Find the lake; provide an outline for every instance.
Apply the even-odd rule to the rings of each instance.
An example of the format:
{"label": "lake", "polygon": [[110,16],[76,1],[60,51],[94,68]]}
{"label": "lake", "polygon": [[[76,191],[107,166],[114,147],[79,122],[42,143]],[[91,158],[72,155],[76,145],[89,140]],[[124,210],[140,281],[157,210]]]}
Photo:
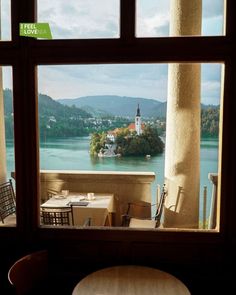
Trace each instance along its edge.
{"label": "lake", "polygon": [[[148,171],[155,172],[156,178],[152,186],[152,189],[153,201],[156,193],[156,185],[158,184],[162,185],[164,181],[164,163],[165,155],[164,153],[147,159],[144,157],[96,158],[90,157],[89,150],[90,137],[76,137],[78,138],[54,139],[49,140],[45,143],[41,143],[40,148],[40,165],[41,169],[60,170],[84,170],[107,171]],[[200,169],[201,176],[200,181],[200,220],[202,216],[202,205],[203,187],[207,186],[208,195],[207,210],[209,213],[210,205],[210,201],[212,186],[208,178],[208,172],[217,173],[218,169],[218,139],[202,139],[201,142]],[[10,172],[14,170],[14,154],[13,145],[11,142],[7,142],[7,159],[8,177],[10,177]]]}

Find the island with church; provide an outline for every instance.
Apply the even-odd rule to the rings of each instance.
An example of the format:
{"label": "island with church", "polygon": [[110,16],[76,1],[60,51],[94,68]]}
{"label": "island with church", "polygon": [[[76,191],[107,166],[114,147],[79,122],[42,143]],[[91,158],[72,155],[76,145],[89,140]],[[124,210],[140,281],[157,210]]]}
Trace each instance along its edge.
{"label": "island with church", "polygon": [[130,123],[128,126],[120,128],[116,128],[113,130],[109,130],[105,132],[97,133],[93,133],[91,136],[90,149],[90,153],[92,156],[105,157],[130,156],[145,156],[148,158],[154,155],[162,153],[164,149],[164,144],[160,137],[159,137],[157,129],[149,125],[142,122],[141,118],[141,114],[139,105],[138,104],[134,123]]}

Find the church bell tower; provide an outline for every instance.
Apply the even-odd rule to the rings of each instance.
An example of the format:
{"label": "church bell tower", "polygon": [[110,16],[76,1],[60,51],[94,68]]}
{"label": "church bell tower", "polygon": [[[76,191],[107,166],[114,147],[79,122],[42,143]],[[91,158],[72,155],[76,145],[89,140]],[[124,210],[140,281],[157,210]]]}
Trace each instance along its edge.
{"label": "church bell tower", "polygon": [[137,133],[137,135],[140,135],[142,133],[141,122],[141,117],[139,105],[138,103],[137,111],[135,119],[135,130]]}

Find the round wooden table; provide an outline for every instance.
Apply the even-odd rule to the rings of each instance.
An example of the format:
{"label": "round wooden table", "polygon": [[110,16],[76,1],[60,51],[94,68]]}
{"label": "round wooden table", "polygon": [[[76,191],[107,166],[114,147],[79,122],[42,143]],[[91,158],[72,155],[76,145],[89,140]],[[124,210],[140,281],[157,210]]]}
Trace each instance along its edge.
{"label": "round wooden table", "polygon": [[143,295],[158,295],[156,294],[165,295],[190,295],[190,293],[186,286],[178,279],[172,275],[160,270],[152,268],[140,266],[134,266],[118,266],[102,269],[88,275],[77,284],[74,289],[72,295]]}

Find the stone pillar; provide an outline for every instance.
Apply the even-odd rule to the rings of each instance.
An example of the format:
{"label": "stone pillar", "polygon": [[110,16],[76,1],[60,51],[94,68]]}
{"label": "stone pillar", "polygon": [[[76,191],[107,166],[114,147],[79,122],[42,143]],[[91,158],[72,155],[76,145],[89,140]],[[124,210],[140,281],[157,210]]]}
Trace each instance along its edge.
{"label": "stone pillar", "polygon": [[218,184],[218,174],[214,173],[210,173],[208,174],[208,178],[212,183],[212,192],[210,210],[208,226],[208,229],[215,229],[217,225],[217,202]]}
{"label": "stone pillar", "polygon": [[[6,150],[5,133],[5,129],[4,110],[3,93],[2,68],[0,65],[0,183],[5,182],[6,180],[7,171],[6,166]],[[0,1],[0,41],[1,39],[1,0]]]}
{"label": "stone pillar", "polygon": [[5,182],[6,180],[7,171],[6,164],[6,149],[5,132],[5,128],[4,111],[3,92],[3,90],[2,85],[3,87],[2,80],[2,67],[0,67],[0,183]]}
{"label": "stone pillar", "polygon": [[[199,218],[200,160],[200,98],[201,68],[200,64],[183,64],[170,64],[168,70],[168,88],[167,111],[166,143],[165,152],[165,179],[167,190],[167,196],[165,204],[164,217],[164,227],[193,228],[198,228]],[[197,35],[201,35],[201,22],[202,18],[201,14],[202,8],[201,0],[171,0],[170,36]]]}

